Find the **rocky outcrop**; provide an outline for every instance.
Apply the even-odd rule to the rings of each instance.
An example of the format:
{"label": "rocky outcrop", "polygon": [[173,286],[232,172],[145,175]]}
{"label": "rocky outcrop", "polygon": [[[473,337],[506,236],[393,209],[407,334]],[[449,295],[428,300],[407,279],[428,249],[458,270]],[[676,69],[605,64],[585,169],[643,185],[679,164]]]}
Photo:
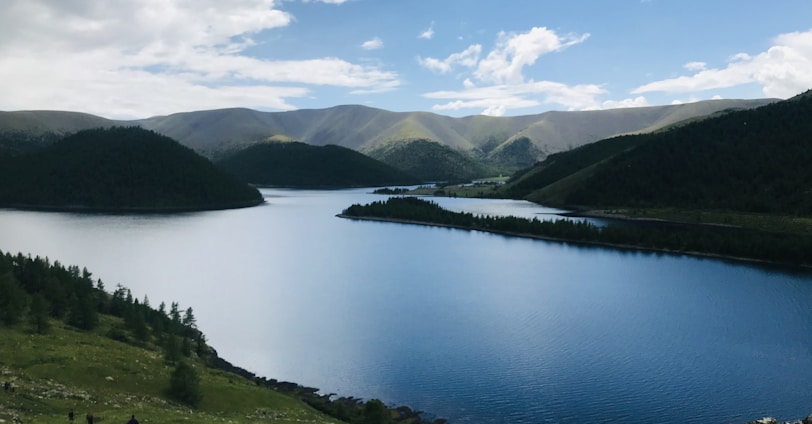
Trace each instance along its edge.
{"label": "rocky outcrop", "polygon": [[766,417],[756,420],[748,422],[748,424],[782,424],[780,423],[787,424],[812,424],[812,414],[809,414],[806,418],[792,421],[787,421],[779,422],[776,418],[770,417]]}

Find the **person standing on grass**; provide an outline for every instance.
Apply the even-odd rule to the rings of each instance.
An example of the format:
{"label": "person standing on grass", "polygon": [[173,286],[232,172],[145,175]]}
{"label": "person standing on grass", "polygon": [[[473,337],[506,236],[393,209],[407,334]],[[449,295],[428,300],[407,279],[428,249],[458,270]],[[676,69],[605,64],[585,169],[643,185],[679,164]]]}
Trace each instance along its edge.
{"label": "person standing on grass", "polygon": [[69,412],[68,417],[70,422],[73,422],[74,418],[74,412],[72,408]]}
{"label": "person standing on grass", "polygon": [[139,424],[138,420],[136,419],[134,413],[131,417],[131,419],[126,423],[129,424]]}
{"label": "person standing on grass", "polygon": [[88,411],[86,417],[87,424],[93,424],[94,420],[94,417],[91,411]]}

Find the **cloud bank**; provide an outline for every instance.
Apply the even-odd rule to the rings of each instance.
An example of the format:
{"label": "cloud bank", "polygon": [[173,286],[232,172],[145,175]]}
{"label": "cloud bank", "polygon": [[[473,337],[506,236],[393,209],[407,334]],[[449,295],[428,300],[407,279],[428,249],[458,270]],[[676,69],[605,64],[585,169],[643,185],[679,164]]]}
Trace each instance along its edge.
{"label": "cloud bank", "polygon": [[[258,34],[292,25],[294,17],[279,9],[273,0],[141,0],[100,2],[92,0],[6,0],[0,19],[0,91],[5,94],[0,101],[0,109],[12,110],[32,107],[82,111],[116,118],[140,118],[150,114],[235,106],[285,110],[294,109],[288,99],[309,96],[312,86],[334,86],[370,92],[391,90],[400,84],[397,74],[368,64],[355,64],[336,57],[322,57],[303,60],[270,60],[249,56],[245,50],[256,44],[254,38]],[[340,4],[344,1],[330,0],[323,2]]]}
{"label": "cloud bank", "polygon": [[707,69],[704,62],[691,62],[684,67],[688,70],[696,72],[690,75],[656,81],[639,86],[632,91],[633,95],[653,92],[676,93],[696,93],[748,84],[759,84],[765,96],[769,97],[786,98],[812,88],[812,30],[804,32],[794,32],[780,35],[773,40],[773,46],[763,52],[753,55],[742,53],[735,54],[729,59],[726,67]]}

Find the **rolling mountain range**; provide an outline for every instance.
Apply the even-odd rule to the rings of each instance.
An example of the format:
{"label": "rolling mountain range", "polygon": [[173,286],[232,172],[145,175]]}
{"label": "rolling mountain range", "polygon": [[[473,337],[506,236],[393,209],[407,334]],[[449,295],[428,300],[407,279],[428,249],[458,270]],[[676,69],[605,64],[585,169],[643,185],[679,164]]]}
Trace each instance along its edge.
{"label": "rolling mountain range", "polygon": [[[606,138],[623,134],[655,131],[682,122],[729,110],[753,108],[777,101],[773,99],[751,100],[714,100],[678,105],[572,112],[548,112],[540,114],[512,117],[473,116],[455,118],[424,112],[394,112],[362,106],[348,105],[329,108],[280,112],[264,112],[242,108],[189,112],[129,121],[116,121],[82,113],[51,111],[0,112],[0,145],[11,151],[25,149],[20,143],[21,139],[31,140],[32,145],[46,143],[57,135],[63,135],[89,128],[136,125],[168,136],[210,158],[217,159],[249,145],[276,136],[319,146],[334,144],[385,159],[382,153],[397,151],[392,145],[402,143],[415,145],[414,140],[435,142],[478,164],[467,168],[465,172],[483,170],[490,173],[509,173],[531,165],[551,154],[568,150]],[[443,172],[428,172],[428,179],[438,179]],[[413,154],[419,156],[425,153],[420,151]]]}

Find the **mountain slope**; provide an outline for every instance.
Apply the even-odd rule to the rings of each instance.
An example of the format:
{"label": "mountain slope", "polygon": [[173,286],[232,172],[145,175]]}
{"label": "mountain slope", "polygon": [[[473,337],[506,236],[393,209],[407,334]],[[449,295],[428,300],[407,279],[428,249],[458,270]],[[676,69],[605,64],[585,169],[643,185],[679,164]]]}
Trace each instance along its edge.
{"label": "mountain slope", "polygon": [[493,173],[483,165],[472,158],[443,144],[423,139],[418,139],[398,142],[394,142],[376,147],[368,152],[371,157],[397,168],[422,180],[434,182],[445,181],[455,182],[460,181],[468,181]]}
{"label": "mountain slope", "polygon": [[217,145],[229,141],[262,139],[273,134],[283,134],[309,144],[318,145],[334,144],[358,150],[368,151],[380,145],[399,140],[425,139],[438,142],[464,152],[479,150],[486,154],[497,145],[515,138],[527,137],[544,154],[554,153],[620,134],[652,131],[691,118],[733,108],[752,108],[775,101],[774,99],[754,100],[714,100],[678,105],[576,112],[548,112],[536,115],[508,117],[473,116],[462,118],[455,118],[424,112],[393,112],[362,106],[347,105],[323,109],[300,110],[287,112],[260,112],[248,109],[232,109],[183,113],[137,121],[144,127],[165,134],[198,151],[209,152],[216,150]]}
{"label": "mountain slope", "polygon": [[[586,159],[589,147],[549,158],[535,169],[511,184],[512,188],[531,192],[527,197],[540,202],[589,207],[660,207],[718,209],[752,212],[812,215],[812,130],[812,97],[800,97],[750,110],[739,111],[681,126],[663,132],[612,139],[594,145],[593,149],[604,146],[606,150],[575,167],[576,158]],[[571,167],[555,176],[553,171],[562,165],[566,158]]]}
{"label": "mountain slope", "polygon": [[397,169],[352,150],[335,145],[313,146],[298,142],[273,142],[269,143],[256,144],[218,161],[218,165],[245,181],[254,184],[293,187],[366,187],[390,185],[408,185],[419,184],[419,180]]}
{"label": "mountain slope", "polygon": [[[777,101],[773,99],[752,100],[714,100],[678,105],[572,112],[548,112],[540,114],[511,117],[473,116],[455,118],[424,112],[394,112],[357,105],[345,105],[322,109],[313,109],[284,112],[264,112],[248,109],[226,109],[179,113],[166,116],[159,116],[129,122],[168,136],[210,158],[219,159],[232,150],[274,136],[284,136],[313,145],[336,145],[367,153],[398,142],[408,143],[414,140],[428,140],[447,146],[462,154],[481,161],[497,173],[510,173],[523,166],[527,166],[549,155],[617,135],[655,131],[688,120],[731,109],[751,108]],[[49,131],[61,134],[65,131],[108,126],[116,122],[81,114],[40,111],[28,112],[6,112],[0,115],[0,134],[11,131],[23,131],[34,137]],[[8,144],[19,145],[19,140],[12,139]],[[6,153],[13,154],[17,146]],[[0,136],[0,150],[4,149]]]}
{"label": "mountain slope", "polygon": [[115,127],[110,129],[84,130],[35,152],[17,157],[4,159],[0,171],[0,180],[7,182],[0,187],[0,205],[16,207],[72,209],[139,210],[181,210],[214,209],[255,205],[263,200],[256,189],[241,183],[189,149],[166,137],[137,127]]}

